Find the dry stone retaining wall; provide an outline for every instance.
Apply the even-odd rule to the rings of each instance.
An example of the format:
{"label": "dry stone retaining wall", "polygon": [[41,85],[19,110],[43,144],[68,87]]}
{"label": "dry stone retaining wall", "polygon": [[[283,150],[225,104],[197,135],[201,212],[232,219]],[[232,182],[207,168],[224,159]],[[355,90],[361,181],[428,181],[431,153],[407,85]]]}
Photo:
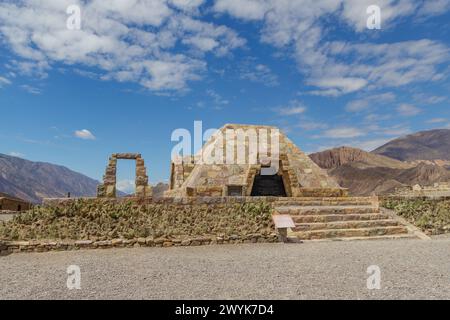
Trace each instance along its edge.
{"label": "dry stone retaining wall", "polygon": [[156,203],[148,199],[135,198],[135,202],[125,199],[92,199],[62,199],[58,202],[52,201],[52,206],[37,207],[12,221],[0,226],[1,253],[6,254],[14,252],[43,252],[47,251],[131,247],[162,247],[265,242],[277,242],[278,238],[271,217],[272,210],[270,205],[264,203],[261,198],[258,202],[226,202],[212,203],[218,199],[206,199],[202,204],[194,203],[194,199],[182,199],[184,203],[175,199],[164,199]]}
{"label": "dry stone retaining wall", "polygon": [[29,252],[69,251],[73,250],[90,249],[126,248],[147,247],[167,247],[196,246],[222,244],[257,243],[271,243],[278,242],[278,235],[275,233],[266,235],[260,234],[253,234],[245,236],[202,237],[195,237],[182,239],[154,238],[118,239],[98,241],[87,240],[71,241],[0,241],[0,257],[14,253]]}
{"label": "dry stone retaining wall", "polygon": [[450,183],[437,183],[432,186],[424,186],[416,185],[399,188],[392,194],[388,196],[394,197],[401,198],[399,197],[408,198],[427,198],[431,199],[444,198],[450,198]]}
{"label": "dry stone retaining wall", "polygon": [[[94,203],[121,203],[132,202],[137,205],[150,204],[181,204],[185,205],[208,204],[225,204],[248,203],[265,203],[272,204],[277,202],[292,201],[290,202],[309,200],[336,200],[337,203],[342,200],[347,201],[362,199],[370,199],[377,203],[378,201],[378,196],[364,197],[349,197],[345,195],[341,197],[337,197],[331,190],[324,189],[324,192],[319,196],[313,197],[309,194],[302,197],[276,197],[272,196],[260,197],[252,197],[248,196],[242,197],[223,197],[209,196],[187,197],[172,197],[154,198],[150,197],[142,198],[138,197],[116,198],[82,198],[83,201]],[[50,207],[59,206],[63,207],[79,200],[80,199],[68,198],[48,198],[43,200],[43,205]]]}

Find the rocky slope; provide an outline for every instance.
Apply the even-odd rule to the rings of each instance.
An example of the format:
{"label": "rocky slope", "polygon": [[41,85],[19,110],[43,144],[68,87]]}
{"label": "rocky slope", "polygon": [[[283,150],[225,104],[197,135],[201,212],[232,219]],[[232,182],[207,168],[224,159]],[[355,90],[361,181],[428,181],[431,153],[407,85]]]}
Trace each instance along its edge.
{"label": "rocky slope", "polygon": [[405,170],[400,173],[397,177],[398,181],[408,185],[413,185],[417,184],[422,185],[431,185],[438,182],[446,182],[450,181],[450,171],[443,167],[436,165],[421,163],[416,167]]}
{"label": "rocky slope", "polygon": [[433,130],[420,132],[393,140],[373,151],[372,153],[377,154],[404,161],[425,160],[450,160],[450,129],[440,129],[438,130]]}
{"label": "rocky slope", "polygon": [[412,165],[401,161],[380,155],[370,153],[357,148],[345,147],[345,146],[309,155],[311,159],[322,168],[329,169],[335,168],[350,163],[356,163],[364,164],[370,167],[383,167],[404,169],[412,167]]}
{"label": "rocky slope", "polygon": [[94,196],[96,193],[97,181],[81,174],[70,170],[68,168],[47,163],[38,162],[34,162],[15,157],[0,154],[0,191],[19,198],[35,203],[39,203],[44,197],[65,197],[69,191],[73,197],[84,196]]}
{"label": "rocky slope", "polygon": [[354,195],[360,195],[383,194],[389,193],[402,186],[419,184],[422,185],[432,185],[437,182],[443,182],[450,181],[450,172],[444,167],[429,161],[425,162],[408,163],[371,153],[355,148],[342,147],[313,154],[309,157],[321,167],[328,170],[329,174],[334,177],[341,186],[349,189],[350,193]]}

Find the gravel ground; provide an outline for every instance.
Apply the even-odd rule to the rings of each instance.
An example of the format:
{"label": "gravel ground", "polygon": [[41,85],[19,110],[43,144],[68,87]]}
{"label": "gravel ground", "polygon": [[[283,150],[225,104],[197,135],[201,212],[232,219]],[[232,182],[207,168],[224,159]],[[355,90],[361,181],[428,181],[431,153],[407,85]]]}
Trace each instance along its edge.
{"label": "gravel ground", "polygon": [[[430,241],[413,240],[360,241],[352,242],[312,242],[301,244],[258,244],[168,248],[149,248],[94,250],[63,252],[16,254],[0,258],[0,299],[300,299],[450,299],[450,238],[438,238]],[[66,286],[67,275],[66,270],[69,265],[78,265],[81,269],[81,290],[68,290]],[[371,265],[378,265],[381,269],[381,290],[367,290],[366,283],[368,277],[367,268]]]}

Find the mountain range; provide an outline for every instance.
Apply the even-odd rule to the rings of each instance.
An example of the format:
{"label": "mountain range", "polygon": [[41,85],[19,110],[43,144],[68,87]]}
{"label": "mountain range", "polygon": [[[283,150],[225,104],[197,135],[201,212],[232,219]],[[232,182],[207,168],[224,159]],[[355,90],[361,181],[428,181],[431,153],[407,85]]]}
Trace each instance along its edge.
{"label": "mountain range", "polygon": [[450,160],[450,129],[439,129],[437,130],[423,131],[402,137],[391,141],[373,151],[372,153],[377,154],[404,161],[425,160]]}
{"label": "mountain range", "polygon": [[399,187],[418,184],[423,185],[432,185],[439,182],[450,182],[450,173],[449,169],[450,159],[450,130],[443,129],[420,132],[396,139],[371,152],[349,147],[343,147],[327,150],[309,155],[311,159],[322,168],[327,170],[329,174],[335,178],[342,187],[348,188],[351,194],[356,195],[384,194],[392,192]]}
{"label": "mountain range", "polygon": [[40,203],[44,197],[66,197],[69,192],[73,197],[88,196],[94,196],[96,193],[96,189],[99,182],[86,176],[71,170],[65,167],[47,163],[30,161],[16,157],[0,154],[0,192],[26,200],[33,203]]}

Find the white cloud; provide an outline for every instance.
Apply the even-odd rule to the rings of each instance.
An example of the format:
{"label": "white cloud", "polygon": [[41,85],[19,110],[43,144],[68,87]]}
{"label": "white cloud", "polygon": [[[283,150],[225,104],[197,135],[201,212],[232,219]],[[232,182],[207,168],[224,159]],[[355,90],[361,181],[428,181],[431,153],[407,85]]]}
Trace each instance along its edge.
{"label": "white cloud", "polygon": [[178,90],[185,89],[187,81],[201,79],[197,73],[197,72],[205,68],[205,64],[200,61],[191,61],[182,56],[176,56],[167,61],[148,61],[141,63],[137,62],[130,66],[133,69],[129,71],[123,71],[115,74],[117,80],[122,81],[132,81],[137,74],[139,74],[141,78],[141,85],[151,90],[160,91],[165,89]]}
{"label": "white cloud", "polygon": [[353,75],[362,76],[376,87],[397,87],[417,82],[441,80],[445,75],[440,71],[440,66],[447,63],[450,56],[449,48],[443,44],[427,39],[410,41],[386,44],[356,44],[334,43],[331,47],[331,52],[335,54],[339,57],[347,57],[353,54],[359,57],[353,61],[352,65],[343,67],[341,71]]}
{"label": "white cloud", "polygon": [[309,84],[323,89],[321,90],[312,91],[311,93],[315,95],[334,96],[338,96],[349,93],[357,91],[367,86],[368,83],[366,79],[360,78],[350,77],[346,78],[340,77],[330,78],[327,76],[309,81]]}
{"label": "white cloud", "polygon": [[425,1],[421,9],[420,10],[420,15],[426,16],[429,15],[438,15],[450,9],[450,0],[427,0],[429,1]]}
{"label": "white cloud", "polygon": [[13,151],[9,153],[10,156],[15,157],[23,158],[25,155],[19,152]]}
{"label": "white cloud", "polygon": [[131,180],[120,180],[122,181],[118,181],[116,186],[118,190],[123,192],[127,194],[134,194],[135,192],[135,181]]}
{"label": "white cloud", "polygon": [[366,13],[367,8],[371,5],[377,5],[381,8],[382,29],[388,28],[402,17],[414,14],[420,5],[421,0],[376,0],[378,1],[370,0],[343,0],[344,9],[342,12],[342,17],[345,22],[361,33],[366,28],[368,15]]}
{"label": "white cloud", "polygon": [[197,20],[186,16],[176,15],[170,19],[169,26],[169,30],[180,39],[182,43],[191,47],[191,49],[197,50],[201,53],[212,52],[218,57],[226,55],[237,48],[245,45],[246,41],[242,38],[238,36],[236,32],[225,26],[217,26],[211,23]]}
{"label": "white cloud", "polygon": [[387,120],[391,118],[391,115],[389,114],[381,114],[371,113],[364,117],[364,121],[371,123],[380,122],[378,121],[383,121]]}
{"label": "white cloud", "polygon": [[449,121],[449,119],[443,118],[435,118],[428,120],[427,123],[432,124],[447,123],[445,122]]}
{"label": "white cloud", "polygon": [[225,99],[219,94],[215,91],[211,89],[207,89],[206,93],[213,101],[214,106],[216,109],[220,109],[224,106],[229,104],[229,101]]}
{"label": "white cloud", "polygon": [[319,136],[334,139],[339,139],[354,138],[364,136],[367,134],[365,132],[358,128],[352,127],[337,127],[339,128],[335,128],[324,131],[323,135]]}
{"label": "white cloud", "polygon": [[21,85],[20,87],[24,90],[31,94],[36,95],[40,95],[42,93],[40,89],[29,85]]}
{"label": "white cloud", "polygon": [[78,130],[74,132],[75,137],[85,140],[95,140],[96,138],[89,130],[85,129],[81,130]]}
{"label": "white cloud", "polygon": [[446,101],[448,98],[444,96],[426,95],[428,94],[421,93],[419,94],[415,94],[413,97],[416,102],[423,104],[437,104]]}
{"label": "white cloud", "polygon": [[[199,80],[206,69],[206,62],[197,53],[211,53],[218,56],[222,56],[245,44],[245,40],[239,37],[236,32],[225,26],[202,21],[198,19],[198,8],[205,2],[201,0],[152,0],[112,1],[94,0],[89,2],[77,0],[44,1],[32,0],[0,3],[0,36],[5,44],[15,53],[18,59],[8,64],[22,74],[45,77],[54,64],[76,65],[84,67],[94,67],[102,73],[102,79],[135,82],[153,91],[177,91],[186,89],[190,81]],[[81,30],[67,30],[66,25],[66,7],[73,4],[80,5],[82,14],[82,23]]]}
{"label": "white cloud", "polygon": [[[441,66],[449,62],[449,50],[446,45],[427,39],[394,43],[348,42],[336,41],[333,37],[334,26],[325,25],[321,20],[332,16],[352,27],[356,33],[365,30],[367,15],[366,10],[368,6],[374,4],[372,0],[299,0],[295,1],[283,0],[216,0],[214,11],[245,20],[256,20],[264,25],[260,34],[261,42],[270,44],[283,51],[291,51],[297,62],[298,68],[308,79],[306,83],[317,88],[309,93],[316,95],[337,96],[366,89],[371,89],[404,86],[411,83],[441,80],[444,76]],[[396,0],[377,0],[382,10],[383,26],[391,26],[402,17],[415,15],[424,1]]]}
{"label": "white cloud", "polygon": [[307,110],[305,106],[299,101],[298,100],[294,100],[290,102],[288,106],[284,107],[280,107],[274,110],[277,112],[281,115],[284,116],[289,116],[302,114]]}
{"label": "white cloud", "polygon": [[355,100],[352,101],[347,104],[345,108],[347,112],[359,112],[371,109],[377,106],[381,103],[391,102],[395,100],[396,96],[392,93],[388,92],[389,93],[385,93],[367,96],[367,97]]}
{"label": "white cloud", "polygon": [[170,3],[174,6],[182,10],[191,11],[197,9],[206,1],[204,0],[170,0]]}
{"label": "white cloud", "polygon": [[361,112],[361,111],[369,109],[370,105],[369,101],[368,100],[364,100],[360,99],[362,100],[355,100],[348,103],[345,108],[347,112]]}
{"label": "white cloud", "polygon": [[1,77],[0,75],[0,88],[2,88],[6,85],[10,85],[11,83],[12,82],[8,79],[4,77]]}
{"label": "white cloud", "polygon": [[15,60],[11,60],[7,67],[15,71],[19,74],[40,79],[44,79],[48,77],[47,71],[51,68],[47,61],[20,61],[13,59]]}
{"label": "white cloud", "polygon": [[[182,91],[188,88],[190,82],[199,80],[208,69],[206,54],[221,57],[232,54],[237,48],[245,47],[246,41],[214,15],[211,21],[209,13],[224,14],[246,21],[255,21],[260,28],[260,42],[271,44],[281,52],[289,54],[297,63],[298,70],[306,76],[305,84],[312,86],[310,93],[315,95],[338,96],[359,91],[402,86],[414,83],[442,80],[445,76],[450,55],[448,46],[437,41],[426,39],[393,43],[376,43],[362,40],[343,42],[333,37],[334,25],[323,23],[323,19],[332,18],[349,26],[357,35],[365,29],[368,5],[374,4],[372,0],[216,0],[213,4],[200,0],[152,0],[114,1],[94,0],[90,1],[74,0],[21,0],[0,2],[0,36],[3,41],[18,58],[8,64],[20,73],[46,78],[53,65],[58,64],[88,68],[92,67],[99,71],[101,79],[133,82],[153,91]],[[449,0],[376,0],[382,11],[382,28],[389,28],[405,17],[427,17],[444,13],[450,9]],[[253,70],[243,74],[243,78],[272,85],[278,84],[277,78],[268,67],[258,63]],[[82,30],[72,31],[66,28],[66,9],[69,4],[79,4],[82,9]]]}
{"label": "white cloud", "polygon": [[321,129],[324,129],[328,127],[327,124],[319,122],[312,121],[302,120],[300,124],[297,126],[303,130],[309,131]]}
{"label": "white cloud", "polygon": [[413,116],[417,115],[423,111],[419,108],[409,104],[401,104],[397,109],[398,113],[402,116]]}
{"label": "white cloud", "polygon": [[268,1],[252,0],[244,0],[246,1],[238,0],[226,0],[222,1],[216,1],[214,8],[215,11],[220,12],[226,12],[234,16],[242,19],[251,20],[258,20],[263,19],[266,13],[270,6]]}
{"label": "white cloud", "polygon": [[242,79],[251,81],[257,83],[261,83],[269,87],[274,87],[279,85],[278,78],[272,71],[268,66],[261,64],[252,65],[254,61],[249,61],[241,68],[240,73],[240,78]]}
{"label": "white cloud", "polygon": [[384,135],[397,136],[402,136],[411,133],[411,129],[407,127],[406,127],[396,126],[398,127],[389,128],[385,128],[380,131],[380,133]]}

